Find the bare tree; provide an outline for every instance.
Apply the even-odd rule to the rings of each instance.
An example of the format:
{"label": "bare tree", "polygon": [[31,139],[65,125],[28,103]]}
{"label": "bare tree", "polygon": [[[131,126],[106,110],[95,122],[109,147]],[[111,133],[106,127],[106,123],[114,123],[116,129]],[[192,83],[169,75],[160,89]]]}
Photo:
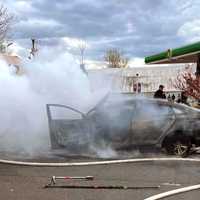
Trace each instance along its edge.
{"label": "bare tree", "polygon": [[80,55],[80,67],[82,71],[86,74],[87,74],[87,72],[85,66],[85,56],[84,58],[85,54],[85,51],[87,46],[85,42],[80,40],[78,45],[78,49],[80,54],[79,57]]}
{"label": "bare tree", "polygon": [[84,58],[85,54],[84,56],[86,48],[86,43],[82,41],[80,41],[78,45],[78,47],[80,55],[80,65],[84,65],[85,64],[84,62]]}
{"label": "bare tree", "polygon": [[112,68],[125,68],[127,65],[129,60],[127,59],[129,58],[124,57],[122,53],[117,49],[110,49],[108,50],[107,51],[105,57],[105,61],[108,62],[108,66]]}
{"label": "bare tree", "polygon": [[2,5],[0,5],[0,43],[2,43],[5,38],[8,31],[10,27],[10,24],[13,18],[13,16],[11,16],[8,12],[7,8],[6,8]]}

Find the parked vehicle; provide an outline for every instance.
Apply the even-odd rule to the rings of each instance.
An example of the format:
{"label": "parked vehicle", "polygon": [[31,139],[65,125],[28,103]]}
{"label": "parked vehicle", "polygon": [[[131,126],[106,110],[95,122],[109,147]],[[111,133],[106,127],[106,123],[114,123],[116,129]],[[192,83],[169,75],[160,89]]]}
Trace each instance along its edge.
{"label": "parked vehicle", "polygon": [[97,145],[102,142],[102,141],[116,149],[126,149],[132,147],[140,147],[150,145],[164,149],[167,153],[185,157],[189,152],[192,146],[200,146],[200,114],[199,110],[190,107],[186,105],[169,102],[167,100],[144,98],[136,98],[132,96],[124,94],[116,96],[108,95],[103,100],[88,112],[84,113],[74,108],[65,105],[53,104],[47,104],[47,111],[52,149],[61,148],[83,148],[87,146],[91,143],[95,143]]}

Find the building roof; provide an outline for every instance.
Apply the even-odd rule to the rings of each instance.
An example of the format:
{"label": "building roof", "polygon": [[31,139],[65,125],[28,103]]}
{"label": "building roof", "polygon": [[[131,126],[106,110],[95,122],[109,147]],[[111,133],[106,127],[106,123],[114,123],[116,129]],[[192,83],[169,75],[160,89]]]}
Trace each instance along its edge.
{"label": "building roof", "polygon": [[145,63],[148,64],[156,64],[175,63],[192,63],[197,62],[200,51],[200,42],[196,42],[196,43],[191,44],[177,48],[167,50],[157,54],[145,57]]}

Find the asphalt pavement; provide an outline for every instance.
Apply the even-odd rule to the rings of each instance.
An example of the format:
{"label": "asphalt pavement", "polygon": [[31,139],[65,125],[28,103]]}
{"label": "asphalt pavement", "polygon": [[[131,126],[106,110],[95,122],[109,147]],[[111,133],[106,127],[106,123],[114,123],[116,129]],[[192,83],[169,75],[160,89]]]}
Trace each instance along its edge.
{"label": "asphalt pavement", "polygon": [[[0,164],[0,193],[1,199],[12,200],[67,200],[71,199],[76,200],[109,200],[107,199],[124,200],[129,199],[140,200],[144,199],[155,194],[191,185],[199,184],[199,174],[200,172],[199,163],[195,162],[173,161],[151,161],[153,162],[135,163],[127,163],[104,165],[84,166],[62,167],[41,167],[23,166],[4,164]],[[52,176],[94,176],[94,181],[64,180],[59,180],[56,182],[56,186],[61,186],[61,188],[44,188],[45,185],[49,183]],[[92,189],[64,188],[62,187],[68,185],[95,186],[114,186],[149,187],[160,186],[160,188],[132,189]],[[198,190],[166,198],[172,200],[176,199],[199,200],[200,190]],[[84,161],[84,158],[81,158],[80,161]],[[197,159],[200,156],[196,155]]]}

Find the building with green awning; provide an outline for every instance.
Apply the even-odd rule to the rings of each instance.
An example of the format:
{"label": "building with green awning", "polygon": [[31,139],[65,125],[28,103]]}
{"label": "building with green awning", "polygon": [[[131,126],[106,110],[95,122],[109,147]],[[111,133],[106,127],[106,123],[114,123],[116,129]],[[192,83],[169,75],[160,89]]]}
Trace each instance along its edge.
{"label": "building with green awning", "polygon": [[161,64],[180,63],[197,63],[197,73],[200,74],[200,42],[196,42],[196,43],[191,44],[180,47],[179,48],[169,49],[160,53],[153,55],[145,57],[145,63],[148,64]]}

